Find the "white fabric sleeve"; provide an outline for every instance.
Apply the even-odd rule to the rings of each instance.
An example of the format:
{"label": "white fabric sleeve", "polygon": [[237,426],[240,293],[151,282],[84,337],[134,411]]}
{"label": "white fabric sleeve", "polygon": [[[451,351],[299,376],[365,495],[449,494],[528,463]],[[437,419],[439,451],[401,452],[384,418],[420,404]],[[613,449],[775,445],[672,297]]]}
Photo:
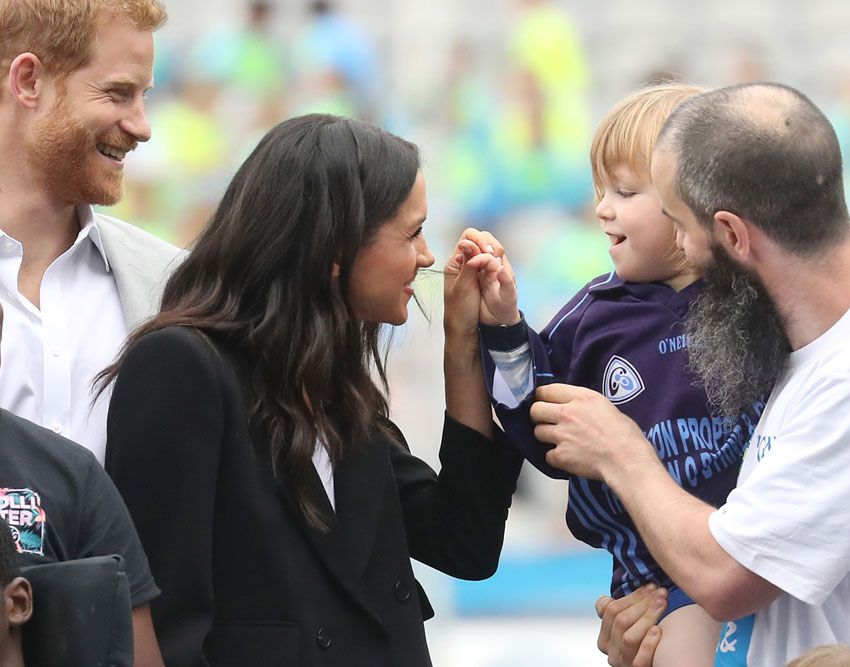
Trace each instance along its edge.
{"label": "white fabric sleeve", "polygon": [[[777,417],[781,432],[760,434],[762,439],[751,443],[747,456],[763,455],[750,474],[729,496],[726,504],[709,517],[710,530],[720,546],[742,565],[807,604],[821,605],[850,570],[850,528],[847,524],[847,512],[850,507],[850,411],[846,405],[850,394],[850,377],[824,374],[784,404],[785,414]],[[769,429],[775,418],[772,414],[764,427]],[[769,444],[762,438],[775,438]]]}
{"label": "white fabric sleeve", "polygon": [[527,398],[533,391],[534,385],[532,372],[533,368],[530,344],[526,342],[519,347],[509,351],[487,350],[493,360],[495,367],[493,382],[493,398],[509,408],[515,408]]}

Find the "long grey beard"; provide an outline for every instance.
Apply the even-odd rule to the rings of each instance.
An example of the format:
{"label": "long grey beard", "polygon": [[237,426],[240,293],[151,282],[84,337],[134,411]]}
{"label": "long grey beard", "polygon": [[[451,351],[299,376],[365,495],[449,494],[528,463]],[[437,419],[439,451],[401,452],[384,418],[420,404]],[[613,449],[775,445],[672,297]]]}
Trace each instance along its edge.
{"label": "long grey beard", "polygon": [[779,313],[759,278],[738,266],[717,246],[712,246],[713,263],[704,270],[705,289],[692,305],[685,324],[691,370],[705,389],[712,407],[718,415],[733,417],[750,408],[755,401],[766,396],[785,369],[791,349]]}

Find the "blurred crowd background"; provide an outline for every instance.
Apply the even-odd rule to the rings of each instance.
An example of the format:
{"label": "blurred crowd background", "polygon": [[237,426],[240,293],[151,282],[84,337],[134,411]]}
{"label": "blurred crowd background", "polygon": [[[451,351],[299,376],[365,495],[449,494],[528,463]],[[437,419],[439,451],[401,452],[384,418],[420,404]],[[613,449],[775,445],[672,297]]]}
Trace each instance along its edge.
{"label": "blurred crowd background", "polygon": [[[266,130],[284,118],[317,110],[367,119],[421,145],[430,204],[426,235],[441,263],[467,225],[491,230],[503,241],[517,271],[521,305],[529,322],[540,328],[585,281],[610,269],[606,242],[594,219],[588,148],[596,122],[615,101],[640,84],[678,78],[709,85],[768,79],[791,84],[806,92],[832,118],[843,147],[850,146],[850,4],[844,0],[724,0],[690,4],[677,0],[330,0],[166,0],[170,24],[157,35],[156,85],[147,102],[154,137],[127,159],[127,196],[111,212],[179,245],[188,245],[208,218],[231,175]],[[566,486],[527,470],[513,509],[500,573],[484,584],[458,584],[421,567],[419,571],[439,613],[427,626],[437,667],[535,667],[606,664],[596,652],[592,602],[609,584],[608,554],[590,552],[569,537],[563,520]],[[424,313],[412,312],[410,322],[393,336],[390,369],[393,413],[415,452],[436,465],[443,406],[440,277],[430,276],[416,282]]]}

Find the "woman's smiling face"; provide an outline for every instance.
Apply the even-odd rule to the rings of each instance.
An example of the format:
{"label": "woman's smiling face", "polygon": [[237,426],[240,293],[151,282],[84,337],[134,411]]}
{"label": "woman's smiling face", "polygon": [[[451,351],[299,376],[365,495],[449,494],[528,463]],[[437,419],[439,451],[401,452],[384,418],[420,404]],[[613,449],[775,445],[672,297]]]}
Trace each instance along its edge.
{"label": "woman's smiling face", "polygon": [[407,321],[408,314],[408,303],[413,294],[412,284],[418,270],[433,265],[435,258],[429,249],[423,233],[423,226],[427,213],[427,204],[425,183],[421,171],[417,176],[408,196],[394,216],[381,225],[371,243],[361,248],[356,257],[352,271],[349,289],[349,298],[355,317],[365,322],[399,325]]}

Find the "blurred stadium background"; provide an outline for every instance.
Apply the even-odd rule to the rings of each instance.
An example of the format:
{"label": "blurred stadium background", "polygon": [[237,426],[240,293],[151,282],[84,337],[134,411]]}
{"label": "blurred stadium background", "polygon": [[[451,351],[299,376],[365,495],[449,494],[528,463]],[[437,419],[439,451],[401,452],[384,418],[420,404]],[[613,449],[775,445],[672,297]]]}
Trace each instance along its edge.
{"label": "blurred stadium background", "polygon": [[[710,85],[769,79],[797,85],[831,116],[844,147],[850,140],[850,4],[844,0],[722,0],[698,3],[665,0],[248,0],[165,0],[171,20],[157,37],[156,87],[147,102],[154,137],[127,160],[127,196],[112,212],[180,245],[188,245],[213,209],[233,171],[267,129],[284,118],[310,111],[324,111],[366,118],[418,143],[422,150],[430,203],[427,237],[439,261],[444,260],[459,232],[468,225],[491,229],[503,240],[517,270],[522,306],[530,322],[539,328],[585,281],[609,269],[607,246],[594,221],[587,149],[595,123],[612,103],[643,82],[678,77]],[[458,583],[421,566],[418,571],[438,613],[427,625],[436,667],[590,667],[607,663],[595,648],[594,599],[608,588],[608,555],[588,550],[568,536],[563,520],[566,487],[527,469],[511,513],[500,573],[487,583]],[[390,372],[393,414],[415,452],[436,465],[443,406],[441,375],[441,285],[438,276],[416,282],[428,318],[413,310],[410,322],[394,335]]]}

